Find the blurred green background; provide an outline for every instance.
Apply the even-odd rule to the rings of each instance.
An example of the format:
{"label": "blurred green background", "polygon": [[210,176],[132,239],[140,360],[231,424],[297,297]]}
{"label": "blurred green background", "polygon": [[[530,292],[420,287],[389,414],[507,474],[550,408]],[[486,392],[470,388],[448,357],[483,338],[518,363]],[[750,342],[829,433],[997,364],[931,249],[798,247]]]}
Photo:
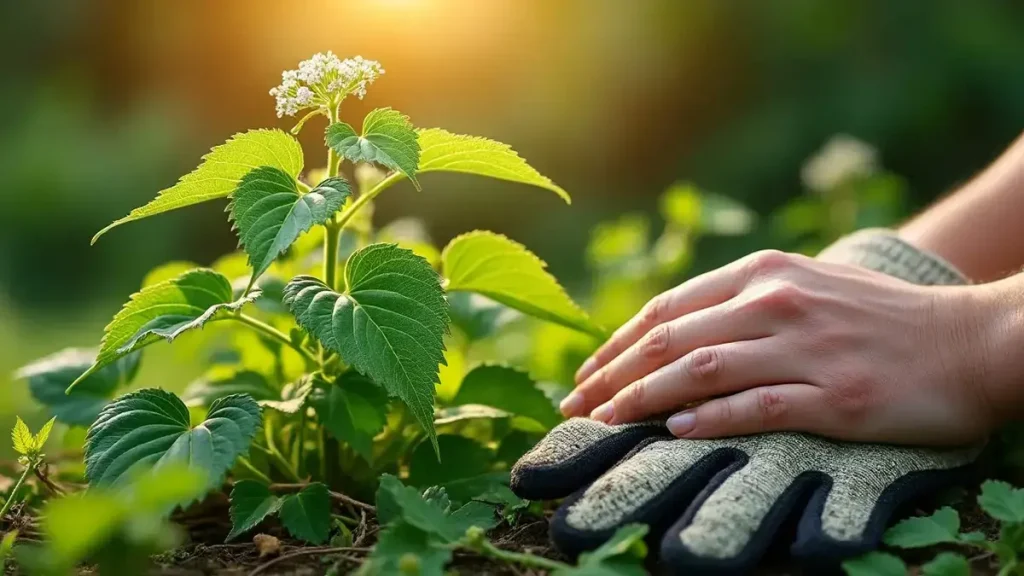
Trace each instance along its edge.
{"label": "blurred green background", "polygon": [[[368,109],[389,105],[408,114],[416,125],[486,136],[511,144],[538,169],[571,192],[575,203],[568,208],[548,193],[488,180],[430,175],[421,194],[404,184],[380,199],[375,216],[378,224],[409,214],[421,216],[437,243],[472,228],[491,228],[524,243],[549,262],[555,275],[577,293],[586,293],[589,277],[583,256],[592,226],[627,212],[654,213],[660,193],[679,179],[739,200],[765,216],[802,194],[801,165],[834,134],[847,133],[877,148],[880,164],[904,179],[907,211],[920,207],[981,169],[1024,128],[1024,3],[996,1],[795,0],[766,2],[651,0],[339,0],[271,2],[218,1],[52,0],[0,4],[2,74],[0,100],[0,427],[19,411],[31,421],[35,413],[25,386],[12,381],[13,370],[30,360],[69,345],[96,346],[103,326],[151,268],[169,259],[209,263],[236,246],[219,202],[119,228],[90,248],[90,235],[192,169],[210,147],[247,128],[292,126],[276,118],[269,90],[286,70],[319,50],[380,60],[387,71],[363,102],[346,102],[342,119],[356,123]],[[187,342],[150,348],[137,384],[179,389],[199,371]],[[755,249],[781,244],[763,222],[751,235],[700,240],[694,269],[714,267]],[[301,138],[309,151],[319,144],[319,129],[307,129]]]}

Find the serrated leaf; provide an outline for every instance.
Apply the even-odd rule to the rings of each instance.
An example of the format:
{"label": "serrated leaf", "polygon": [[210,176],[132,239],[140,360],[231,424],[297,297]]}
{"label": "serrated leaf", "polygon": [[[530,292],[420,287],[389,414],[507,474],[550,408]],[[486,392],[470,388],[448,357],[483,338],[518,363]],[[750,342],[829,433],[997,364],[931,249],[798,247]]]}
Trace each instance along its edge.
{"label": "serrated leaf", "polygon": [[386,391],[362,375],[347,373],[339,378],[336,384],[321,381],[317,382],[309,399],[309,403],[316,413],[318,421],[337,439],[348,444],[368,462],[372,461],[372,439],[383,430],[387,420],[388,401]]}
{"label": "serrated leaf", "polygon": [[268,486],[260,482],[252,480],[241,480],[235,483],[230,495],[230,515],[232,523],[232,528],[225,541],[230,541],[253,528],[268,516],[277,512],[281,506],[281,499],[271,493]]}
{"label": "serrated leaf", "polygon": [[454,542],[462,538],[469,527],[477,526],[486,530],[498,524],[492,506],[478,502],[471,502],[451,513],[435,499],[428,500],[415,488],[403,485],[395,476],[383,474],[377,494],[377,503],[379,518],[382,523],[389,524],[397,522],[404,522],[437,536],[447,543]]}
{"label": "serrated leaf", "polygon": [[384,386],[390,396],[397,396],[404,402],[434,442],[433,421],[433,403],[434,385],[438,378],[438,366],[444,362],[443,337],[448,328],[447,305],[437,275],[426,261],[409,251],[387,244],[374,244],[355,252],[345,265],[345,293],[335,292],[318,279],[307,276],[296,277],[285,288],[285,302],[301,326],[317,338],[326,348],[338,352],[343,360],[368,377]]}
{"label": "serrated leaf", "polygon": [[144,389],[122,396],[106,406],[88,432],[85,450],[86,474],[92,486],[121,484],[138,466],[158,468],[174,463],[180,463],[201,471],[207,476],[210,488],[217,487],[237,457],[248,450],[250,442],[262,420],[260,408],[252,398],[243,394],[228,396],[213,402],[204,422],[193,428],[190,424],[188,408],[176,395],[162,390]]}
{"label": "serrated leaf", "polygon": [[16,422],[11,432],[12,444],[14,450],[21,455],[29,455],[35,452],[34,445],[34,438],[28,427],[19,416],[16,416]]}
{"label": "serrated leaf", "polygon": [[368,576],[403,574],[402,566],[415,567],[415,574],[422,576],[443,576],[445,566],[451,559],[452,553],[450,549],[437,542],[431,534],[406,523],[398,523],[387,528],[383,531],[367,562],[362,565],[357,574]]}
{"label": "serrated leaf", "polygon": [[334,123],[326,129],[326,143],[341,157],[354,163],[359,162],[377,163],[400,172],[410,179],[418,189],[419,185],[415,177],[420,159],[420,146],[417,135],[408,117],[390,108],[374,109],[364,118],[362,133],[358,135],[353,127],[343,122]]}
{"label": "serrated leaf", "polygon": [[29,389],[33,397],[47,408],[60,422],[73,426],[87,426],[93,422],[101,410],[110,400],[116,390],[130,383],[137,373],[140,359],[140,352],[126,355],[89,376],[69,394],[64,394],[68,386],[93,365],[96,357],[96,349],[67,348],[33,362],[19,369],[15,374],[15,378],[28,380]]}
{"label": "serrated leaf", "polygon": [[341,178],[328,178],[304,195],[300,196],[295,177],[277,168],[262,167],[253,170],[244,176],[231,196],[232,200],[229,206],[230,217],[237,229],[241,245],[249,256],[249,264],[253,270],[249,283],[250,287],[269,268],[276,258],[286,251],[299,236],[314,226],[326,223],[344,204],[351,192],[348,182]]}
{"label": "serrated leaf", "polygon": [[330,532],[331,522],[331,504],[329,492],[323,483],[311,483],[296,494],[292,494],[283,498],[280,507],[279,516],[283,525],[290,534],[296,538],[314,544],[321,544],[327,540]]}
{"label": "serrated leaf", "polygon": [[225,276],[208,269],[199,269],[186,272],[176,278],[147,287],[132,296],[106,327],[96,360],[91,367],[72,383],[69,392],[76,387],[87,377],[121,357],[161,339],[172,341],[184,332],[201,327],[207,323],[237,310],[259,297],[259,291],[254,291],[239,300],[234,300],[231,284]]}
{"label": "serrated leaf", "polygon": [[527,372],[508,366],[492,364],[483,364],[472,369],[464,378],[458,392],[452,402],[453,405],[479,404],[493,407],[508,413],[533,419],[543,426],[550,429],[563,420],[550,399],[538,388]]}
{"label": "serrated leaf", "polygon": [[969,561],[962,555],[950,552],[942,552],[929,562],[922,566],[921,573],[925,576],[970,576],[971,573]]}
{"label": "serrated leaf", "polygon": [[575,304],[553,276],[545,270],[546,264],[522,245],[499,234],[487,231],[474,231],[457,237],[448,244],[442,254],[442,274],[447,279],[446,292],[474,292],[527,314],[602,338],[606,336],[605,332],[590,320],[589,316]]}
{"label": "serrated leaf", "polygon": [[453,434],[440,434],[437,439],[443,459],[439,462],[427,443],[422,443],[414,449],[409,459],[409,471],[408,484],[421,488],[439,486],[443,487],[452,500],[458,503],[464,503],[487,491],[495,484],[504,480],[507,484],[508,474],[502,472],[492,473],[495,460],[494,451],[469,438]]}
{"label": "serrated leaf", "polygon": [[607,541],[594,551],[581,554],[577,566],[569,569],[556,570],[551,576],[642,576],[647,574],[643,561],[647,550],[643,540],[648,531],[648,526],[639,524],[631,524],[620,527]]}
{"label": "serrated leaf", "polygon": [[37,452],[41,451],[49,437],[54,423],[56,419],[55,417],[51,417],[42,427],[39,432],[34,435],[33,440],[33,446]]}
{"label": "serrated leaf", "polygon": [[200,377],[189,384],[182,393],[182,399],[187,406],[209,406],[217,399],[236,394],[247,394],[258,402],[269,400],[280,400],[280,393],[267,379],[264,375],[256,371],[240,369],[226,366],[217,366],[210,369]]}
{"label": "serrated leaf", "polygon": [[859,557],[843,562],[842,567],[847,576],[907,576],[907,567],[901,559],[891,554],[879,552],[871,552]]}
{"label": "serrated leaf", "polygon": [[286,414],[294,414],[299,412],[303,407],[307,405],[307,400],[313,388],[311,379],[307,377],[303,377],[296,382],[288,383],[282,388],[279,399],[263,400],[258,403],[262,406],[270,408]]}
{"label": "serrated leaf", "polygon": [[1024,522],[1024,490],[1018,489],[1003,481],[987,480],[981,485],[981,492],[978,498],[978,503],[988,515],[1003,522],[1019,523]]}
{"label": "serrated leaf", "polygon": [[282,131],[261,129],[238,134],[223,144],[214,148],[204,157],[199,167],[183,177],[172,187],[161,191],[155,199],[99,231],[92,239],[93,244],[104,234],[116,226],[165,212],[215,199],[227,197],[236,187],[243,177],[253,169],[267,167],[278,169],[296,179],[303,167],[303,151],[297,140]]}
{"label": "serrated leaf", "polygon": [[930,546],[941,543],[957,541],[960,524],[960,519],[957,511],[949,507],[943,507],[930,516],[909,518],[901,521],[887,530],[884,536],[884,543],[890,546],[905,548],[914,548]]}
{"label": "serrated leaf", "polygon": [[446,171],[473,174],[536,186],[552,191],[562,198],[568,205],[572,201],[567,192],[532,167],[508,145],[481,137],[454,134],[439,128],[418,130],[418,140],[421,151],[418,172]]}

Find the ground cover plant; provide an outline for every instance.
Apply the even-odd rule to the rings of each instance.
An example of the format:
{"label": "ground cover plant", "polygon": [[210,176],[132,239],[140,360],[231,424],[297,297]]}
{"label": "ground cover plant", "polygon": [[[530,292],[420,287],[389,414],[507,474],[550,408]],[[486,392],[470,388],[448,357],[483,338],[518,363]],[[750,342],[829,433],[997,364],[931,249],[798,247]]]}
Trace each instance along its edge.
{"label": "ground cover plant", "polygon": [[[207,266],[172,261],[150,272],[107,325],[96,349],[66,348],[23,367],[18,374],[52,418],[35,434],[19,418],[11,442],[21,457],[5,474],[0,563],[27,574],[62,574],[98,569],[102,574],[183,573],[278,573],[441,574],[448,570],[464,573],[644,574],[646,526],[624,526],[602,547],[571,562],[546,545],[547,506],[518,499],[508,488],[509,467],[562,418],[555,407],[579,362],[651,297],[687,275],[700,237],[747,234],[755,228],[755,214],[737,202],[679,182],[661,195],[658,220],[631,213],[595,227],[585,257],[593,278],[586,313],[528,248],[498,233],[473,229],[438,247],[414,220],[404,219],[378,227],[373,224],[373,199],[406,179],[410,185],[393,193],[431,193],[431,171],[503,179],[546,192],[554,203],[570,202],[570,195],[501,142],[421,127],[393,108],[377,108],[353,123],[341,120],[346,98],[363,96],[384,71],[379,63],[361,58],[341,59],[328,52],[304,61],[272,90],[279,116],[299,118],[290,131],[257,128],[234,136],[207,154],[196,169],[96,235],[94,243],[123,225],[204,202],[226,200],[227,216],[240,248]],[[819,168],[811,194],[778,212],[771,225],[779,241],[808,252],[859,226],[886,223],[899,204],[901,184],[895,176],[873,169],[862,156],[844,178]],[[1000,536],[961,529],[957,513],[949,508],[893,526],[885,542],[894,547],[950,546],[979,551],[973,557],[946,551],[921,569],[928,575],[955,574],[996,561],[1006,575],[1018,569],[1023,495],[1006,484],[985,484],[979,506],[1003,526]],[[205,373],[177,394],[136,381],[146,347],[187,345],[206,365]],[[846,564],[848,574],[904,573],[905,562],[892,554],[876,553]],[[302,130],[323,130],[324,150],[306,154],[295,137]],[[850,142],[842,142],[826,154],[851,154]]]}

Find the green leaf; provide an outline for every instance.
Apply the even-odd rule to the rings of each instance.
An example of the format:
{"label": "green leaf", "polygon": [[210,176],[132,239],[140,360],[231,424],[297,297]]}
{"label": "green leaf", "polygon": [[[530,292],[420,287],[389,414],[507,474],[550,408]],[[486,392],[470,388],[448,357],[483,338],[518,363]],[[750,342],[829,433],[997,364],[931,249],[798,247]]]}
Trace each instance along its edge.
{"label": "green leaf", "polygon": [[162,338],[170,342],[186,331],[203,327],[207,322],[223,318],[259,297],[259,291],[254,291],[234,302],[231,284],[225,276],[208,269],[198,269],[187,272],[176,278],[143,289],[131,297],[106,328],[96,360],[90,368],[70,385],[69,392],[98,370],[122,357]]}
{"label": "green leaf", "polygon": [[437,275],[426,261],[409,251],[387,244],[374,244],[355,252],[345,266],[345,293],[336,293],[318,279],[307,276],[296,277],[285,288],[285,301],[300,325],[313,335],[327,348],[340,353],[342,359],[361,373],[384,386],[390,396],[397,396],[404,402],[435,444],[433,428],[433,402],[434,386],[438,379],[438,366],[444,362],[443,338],[448,328],[447,305]]}
{"label": "green leaf", "polygon": [[727,196],[701,191],[691,183],[676,183],[663,194],[660,200],[662,217],[671,224],[693,232],[723,235],[737,235],[749,233],[755,225],[757,216],[754,212],[741,203]]}
{"label": "green leaf", "polygon": [[494,451],[469,438],[453,434],[440,434],[437,439],[442,458],[439,462],[427,443],[421,443],[413,451],[409,461],[409,472],[408,483],[421,489],[430,486],[442,486],[453,501],[461,504],[469,501],[493,489],[495,485],[508,484],[508,472],[494,472],[495,455]]}
{"label": "green leaf", "polygon": [[247,394],[257,401],[271,401],[280,399],[280,393],[267,379],[263,374],[255,371],[226,366],[215,366],[187,386],[182,394],[182,399],[187,406],[209,406],[217,399],[236,394]]}
{"label": "green leaf", "polygon": [[988,538],[983,532],[977,531],[970,532],[962,533],[958,536],[958,541],[970,544],[981,544],[987,542]]}
{"label": "green leaf", "polygon": [[5,573],[6,563],[7,559],[11,556],[12,551],[18,535],[18,529],[8,530],[0,541],[0,573]]}
{"label": "green leaf", "polygon": [[357,574],[366,576],[373,575],[388,575],[412,573],[421,576],[443,576],[445,564],[451,560],[452,552],[437,541],[430,533],[405,523],[398,523],[389,527],[383,531],[367,562],[363,564]]}
{"label": "green leaf", "polygon": [[921,573],[925,576],[970,576],[971,573],[969,561],[963,556],[959,554],[950,552],[942,552],[931,561],[922,566]]}
{"label": "green leaf", "polygon": [[879,552],[872,552],[842,563],[842,567],[847,576],[907,576],[907,567],[901,559],[891,554]]}
{"label": "green leaf", "polygon": [[288,383],[282,388],[279,399],[267,400],[263,400],[258,403],[262,406],[270,408],[286,414],[294,414],[299,412],[303,407],[307,405],[307,400],[312,390],[312,385],[311,378],[307,377],[302,377],[296,382]]}
{"label": "green leaf", "polygon": [[11,432],[13,450],[22,455],[29,455],[35,453],[34,441],[34,437],[26,424],[22,420],[20,416],[16,416],[16,422]]}
{"label": "green leaf", "polygon": [[405,486],[395,477],[388,474],[383,474],[377,494],[377,503],[380,522],[387,524],[402,521],[437,536],[445,543],[452,543],[462,538],[469,527],[477,526],[486,530],[494,527],[497,523],[493,508],[489,505],[478,502],[470,502],[453,512],[449,512],[441,502],[447,502],[447,497],[440,500],[433,499],[429,501],[414,488]]}
{"label": "green leaf", "polygon": [[225,541],[229,541],[250,530],[268,516],[277,512],[281,506],[281,499],[271,493],[268,486],[260,482],[252,480],[241,480],[236,482],[230,495],[230,515],[232,523],[232,528]]}
{"label": "green leaf", "polygon": [[447,295],[452,323],[471,341],[480,340],[489,336],[510,322],[520,317],[519,313],[478,294],[466,292],[455,292]]}
{"label": "green leaf", "polygon": [[496,408],[515,415],[531,418],[549,430],[563,420],[550,399],[538,388],[527,372],[508,366],[492,364],[483,364],[472,369],[464,378],[458,392],[452,402],[453,405],[479,404]]}
{"label": "green leaf", "polygon": [[41,451],[49,437],[54,423],[56,419],[55,417],[51,417],[43,426],[38,433],[35,434],[33,438],[33,444],[37,452]]}
{"label": "green leaf", "polygon": [[35,361],[19,369],[14,376],[18,379],[27,379],[30,392],[37,401],[46,406],[58,421],[73,426],[87,426],[92,423],[117,389],[126,386],[137,374],[141,353],[129,354],[93,373],[74,389],[70,394],[64,394],[69,385],[93,365],[96,357],[96,349],[68,348]]}
{"label": "green leaf", "polygon": [[457,237],[448,244],[442,254],[442,275],[447,278],[446,291],[451,292],[465,291],[478,293],[527,314],[602,338],[606,336],[605,332],[590,320],[587,314],[574,303],[554,277],[545,270],[546,264],[522,245],[496,233],[485,231],[474,231]]}
{"label": "green leaf", "polygon": [[418,130],[418,139],[421,151],[418,172],[445,171],[472,174],[536,186],[552,191],[562,198],[567,204],[572,202],[569,194],[531,166],[506,144],[480,137],[454,134],[439,128]]}
{"label": "green leaf", "polygon": [[348,444],[368,462],[372,461],[372,439],[384,429],[387,419],[388,402],[386,393],[382,388],[363,376],[349,372],[340,377],[335,385],[321,380],[316,383],[309,399],[309,405],[313,407],[319,422],[337,439]]}
{"label": "green leaf", "polygon": [[629,524],[618,529],[609,540],[594,551],[580,554],[577,567],[555,571],[552,576],[642,576],[648,573],[642,564],[647,551],[643,539],[648,531],[648,526],[640,524]]}
{"label": "green leaf", "polygon": [[341,157],[353,162],[368,162],[381,164],[392,170],[397,170],[410,179],[418,189],[419,185],[415,177],[420,159],[420,146],[417,135],[408,117],[390,108],[374,109],[364,118],[362,134],[357,134],[351,125],[343,122],[334,123],[326,129],[326,143]]}
{"label": "green leaf", "polygon": [[1004,481],[987,480],[982,485],[980,494],[977,502],[988,515],[1002,522],[1020,523],[1024,521],[1024,490],[1016,489]]}
{"label": "green leaf", "polygon": [[229,207],[230,217],[238,231],[240,242],[249,257],[249,264],[253,269],[250,286],[269,268],[276,258],[286,251],[299,236],[314,226],[326,223],[343,205],[351,193],[350,185],[342,178],[328,178],[306,194],[300,196],[295,177],[276,168],[264,167],[252,171],[242,178],[236,190],[232,193]]}
{"label": "green leaf", "polygon": [[243,394],[227,396],[212,403],[205,421],[192,429],[188,409],[175,394],[155,389],[144,389],[123,396],[106,406],[88,432],[85,450],[86,474],[92,486],[115,485],[121,483],[138,465],[158,468],[173,463],[181,463],[206,474],[210,488],[217,487],[238,456],[246,452],[253,437],[262,420],[260,408],[252,398]]}
{"label": "green leaf", "polygon": [[296,494],[292,494],[283,498],[280,507],[279,515],[283,525],[292,536],[301,540],[314,544],[320,544],[328,540],[331,524],[331,502],[329,493],[325,485],[321,483],[311,483]]}
{"label": "green leaf", "polygon": [[296,179],[303,167],[303,151],[297,140],[282,131],[261,129],[237,134],[225,143],[212,149],[204,158],[199,167],[183,177],[172,187],[161,191],[155,199],[99,231],[92,239],[93,244],[104,234],[113,228],[122,224],[191,205],[229,196],[244,176],[254,169],[262,167],[276,168]]}
{"label": "green leaf", "polygon": [[909,518],[898,523],[887,530],[884,536],[884,543],[890,546],[905,548],[916,548],[930,546],[941,543],[957,541],[960,524],[960,519],[957,511],[949,507],[943,507],[930,516]]}

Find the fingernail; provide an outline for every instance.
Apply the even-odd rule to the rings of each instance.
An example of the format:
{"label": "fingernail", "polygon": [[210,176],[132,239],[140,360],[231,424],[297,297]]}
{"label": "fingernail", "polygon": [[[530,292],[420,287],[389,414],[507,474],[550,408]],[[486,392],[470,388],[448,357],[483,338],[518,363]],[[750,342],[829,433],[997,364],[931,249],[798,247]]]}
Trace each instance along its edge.
{"label": "fingernail", "polygon": [[667,426],[672,433],[677,436],[682,436],[692,431],[695,426],[696,420],[695,414],[691,412],[681,412],[668,419]]}
{"label": "fingernail", "polygon": [[591,373],[595,367],[596,361],[591,357],[586,360],[580,367],[575,374],[575,381],[578,383]]}
{"label": "fingernail", "polygon": [[560,410],[565,417],[572,417],[578,415],[583,407],[583,397],[576,392],[572,392],[567,397],[563,399],[559,406]]}
{"label": "fingernail", "polygon": [[614,407],[612,402],[608,402],[591,411],[590,418],[596,420],[606,423],[610,423],[614,414]]}

